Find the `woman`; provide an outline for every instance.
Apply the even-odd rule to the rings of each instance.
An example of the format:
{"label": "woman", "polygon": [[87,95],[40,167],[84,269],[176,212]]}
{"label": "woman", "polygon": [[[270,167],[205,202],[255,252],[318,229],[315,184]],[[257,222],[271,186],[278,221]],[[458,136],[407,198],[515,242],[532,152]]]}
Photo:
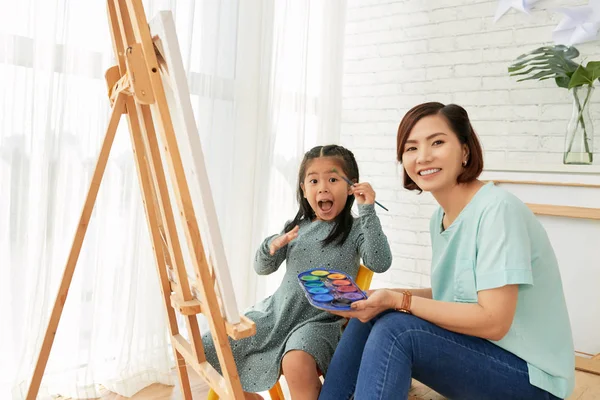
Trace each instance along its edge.
{"label": "woman", "polygon": [[551,399],[568,397],[574,386],[574,351],[569,321],[557,261],[545,230],[525,204],[505,190],[477,179],[483,168],[482,150],[465,110],[461,106],[426,103],[412,108],[400,123],[397,140],[397,157],[404,167],[404,185],[405,189],[431,192],[440,206],[431,218],[430,229],[432,248],[431,289],[382,289],[371,292],[368,299],[353,304],[353,311],[338,314],[352,319],[346,329],[334,355],[319,399],[349,399],[354,393],[355,399],[407,399],[412,377],[450,399]]}

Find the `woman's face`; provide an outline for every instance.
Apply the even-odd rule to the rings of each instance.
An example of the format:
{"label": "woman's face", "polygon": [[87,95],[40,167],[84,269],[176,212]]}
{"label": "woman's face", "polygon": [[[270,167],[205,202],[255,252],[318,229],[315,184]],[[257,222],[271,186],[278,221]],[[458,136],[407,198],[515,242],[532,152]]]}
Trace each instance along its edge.
{"label": "woman's face", "polygon": [[432,192],[434,194],[456,185],[457,178],[464,170],[463,164],[468,158],[468,147],[460,143],[457,135],[453,132],[443,116],[437,115],[432,115],[420,119],[415,125],[410,133],[403,150],[402,157],[402,163],[409,177],[424,191]]}

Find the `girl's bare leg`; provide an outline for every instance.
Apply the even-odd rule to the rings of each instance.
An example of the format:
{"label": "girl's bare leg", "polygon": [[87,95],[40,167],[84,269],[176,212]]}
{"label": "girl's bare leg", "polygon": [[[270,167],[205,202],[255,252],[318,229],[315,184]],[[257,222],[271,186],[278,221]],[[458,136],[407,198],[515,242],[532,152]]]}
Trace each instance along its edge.
{"label": "girl's bare leg", "polygon": [[321,382],[318,375],[316,361],[309,353],[298,350],[294,350],[285,354],[282,361],[282,368],[293,400],[317,400],[321,387]]}

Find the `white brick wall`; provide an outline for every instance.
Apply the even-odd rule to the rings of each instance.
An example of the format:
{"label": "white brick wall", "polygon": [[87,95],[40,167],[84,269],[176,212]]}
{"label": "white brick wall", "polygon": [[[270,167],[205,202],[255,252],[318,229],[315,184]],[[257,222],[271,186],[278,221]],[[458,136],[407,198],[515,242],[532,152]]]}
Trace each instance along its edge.
{"label": "white brick wall", "polygon": [[[512,9],[494,25],[493,18],[498,0],[349,0],[345,41],[344,90],[341,142],[353,150],[358,158],[362,179],[372,182],[380,201],[390,209],[390,213],[377,209],[391,244],[395,259],[391,271],[375,278],[373,286],[429,286],[430,253],[429,232],[429,218],[435,208],[435,203],[429,194],[418,195],[402,190],[402,167],[395,162],[396,130],[401,117],[414,105],[427,101],[454,102],[466,108],[482,141],[487,163],[530,163],[561,164],[566,125],[571,113],[571,101],[566,90],[558,87],[550,80],[543,82],[518,82],[507,74],[507,68],[517,56],[540,46],[552,43],[551,33],[562,16],[553,12],[555,8],[588,4],[586,0],[541,0],[535,4],[529,16]],[[598,41],[576,46],[588,60],[600,60],[600,47]],[[595,142],[596,158],[600,158],[600,135],[596,134]],[[599,121],[600,109],[597,105],[592,109],[592,117]],[[595,100],[600,102],[600,96],[596,92]]]}

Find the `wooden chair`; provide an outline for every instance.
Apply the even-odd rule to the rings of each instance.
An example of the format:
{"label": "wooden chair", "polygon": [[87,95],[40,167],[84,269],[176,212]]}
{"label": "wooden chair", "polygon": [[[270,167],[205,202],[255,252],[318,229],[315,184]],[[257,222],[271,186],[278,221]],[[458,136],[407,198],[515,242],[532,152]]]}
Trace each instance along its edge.
{"label": "wooden chair", "polygon": [[[360,265],[355,281],[361,290],[365,291],[369,289],[370,287],[373,276],[373,271],[372,271],[363,265]],[[284,400],[285,398],[279,382],[278,380],[272,388],[268,390],[271,400]],[[207,399],[210,400],[218,400],[219,398],[217,394],[211,389],[209,392]]]}

